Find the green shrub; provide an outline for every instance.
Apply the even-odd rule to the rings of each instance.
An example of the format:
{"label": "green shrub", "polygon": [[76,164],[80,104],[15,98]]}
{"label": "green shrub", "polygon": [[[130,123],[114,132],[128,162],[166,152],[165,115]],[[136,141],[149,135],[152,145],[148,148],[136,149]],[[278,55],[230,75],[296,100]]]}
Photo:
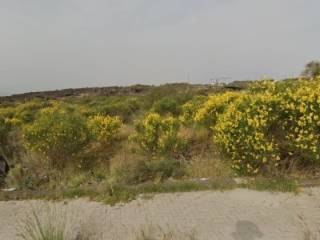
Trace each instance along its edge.
{"label": "green shrub", "polygon": [[179,120],[183,123],[187,125],[193,123],[194,121],[195,116],[198,111],[203,105],[207,98],[206,96],[197,96],[193,98],[193,99],[182,105],[181,116],[180,114]]}
{"label": "green shrub", "polygon": [[49,160],[51,165],[55,167],[63,167],[66,165],[66,161],[71,159],[87,145],[88,141],[88,132],[85,119],[76,113],[75,112],[67,111],[63,107],[57,107],[47,108],[42,110],[36,120],[30,125],[26,126],[23,130],[24,139],[26,147],[43,155]]}
{"label": "green shrub", "polygon": [[26,103],[18,105],[15,110],[15,117],[24,123],[30,123],[35,120],[36,114],[37,116],[38,111],[46,107],[49,107],[50,105],[49,101],[33,100]]}
{"label": "green shrub", "polygon": [[99,98],[96,100],[91,102],[88,106],[90,110],[90,115],[97,115],[97,114],[113,116],[120,116],[121,118],[124,122],[128,122],[132,117],[141,107],[141,103],[138,98],[134,97],[128,97],[123,96],[119,97],[111,97],[99,99]]}
{"label": "green shrub", "polygon": [[[11,187],[13,187],[19,190],[30,189],[30,190],[34,190],[38,188],[43,183],[41,177],[37,172],[34,166],[23,167],[22,164],[17,164],[13,167],[15,168],[10,169],[8,176],[6,178],[6,184]],[[42,174],[44,174],[45,175],[43,170],[42,169]]]}
{"label": "green shrub", "polygon": [[[7,121],[9,120],[1,117],[0,118],[0,144],[2,145],[6,145],[7,143],[9,134],[11,130],[11,126],[10,121]],[[0,148],[1,150],[1,146]]]}
{"label": "green shrub", "polygon": [[149,113],[143,120],[136,125],[136,134],[132,138],[139,146],[141,150],[152,155],[159,154],[173,154],[178,151],[181,146],[181,139],[179,139],[178,134],[179,129],[180,125],[177,119],[170,117],[162,117],[156,113]]}
{"label": "green shrub", "polygon": [[116,182],[120,183],[133,184],[141,183],[143,182],[156,180],[161,181],[171,177],[182,177],[185,173],[185,167],[178,161],[173,159],[169,159],[164,159],[140,160],[129,163],[123,163],[118,165],[112,169],[112,175]]}
{"label": "green shrub", "polygon": [[177,116],[180,112],[180,107],[178,103],[175,99],[167,97],[160,99],[153,104],[152,110],[157,113],[161,115],[170,114]]}

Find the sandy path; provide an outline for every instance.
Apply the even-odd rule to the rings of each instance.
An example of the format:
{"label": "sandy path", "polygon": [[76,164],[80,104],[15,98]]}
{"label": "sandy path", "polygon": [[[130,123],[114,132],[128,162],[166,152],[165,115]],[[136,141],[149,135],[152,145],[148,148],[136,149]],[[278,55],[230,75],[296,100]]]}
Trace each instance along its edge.
{"label": "sandy path", "polygon": [[[79,228],[94,233],[89,240],[98,239],[135,239],[135,232],[152,225],[167,229],[174,230],[180,234],[193,232],[197,239],[224,240],[254,240],[258,239],[275,240],[296,240],[320,239],[320,188],[311,188],[298,195],[279,193],[259,192],[241,189],[224,192],[200,192],[173,194],[160,194],[151,199],[140,199],[121,206],[110,207],[83,199],[71,201],[67,203],[50,203],[50,205],[68,213],[68,224],[73,226],[72,233],[76,234]],[[41,201],[23,201],[19,202],[12,201],[8,202],[0,202],[0,240],[17,240],[17,222],[25,216],[32,206],[37,209],[41,209],[49,203]]]}

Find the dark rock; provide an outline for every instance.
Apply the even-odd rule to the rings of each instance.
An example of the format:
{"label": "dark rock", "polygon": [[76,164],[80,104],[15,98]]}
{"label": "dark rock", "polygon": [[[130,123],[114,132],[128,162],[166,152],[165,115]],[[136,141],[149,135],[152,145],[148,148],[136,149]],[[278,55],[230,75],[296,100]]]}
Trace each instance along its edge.
{"label": "dark rock", "polygon": [[9,171],[9,166],[4,156],[0,154],[0,186],[4,184],[5,180],[6,177]]}

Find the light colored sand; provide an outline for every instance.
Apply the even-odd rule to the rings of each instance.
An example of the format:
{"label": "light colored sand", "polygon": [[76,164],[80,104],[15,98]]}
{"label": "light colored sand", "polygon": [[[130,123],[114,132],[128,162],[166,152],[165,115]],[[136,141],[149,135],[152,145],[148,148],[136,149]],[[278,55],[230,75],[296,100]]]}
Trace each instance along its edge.
{"label": "light colored sand", "polygon": [[[48,203],[54,208],[67,213],[68,225],[72,225],[72,235],[76,233],[80,228],[95,234],[89,240],[100,239],[135,239],[135,233],[141,229],[150,226],[158,226],[165,230],[175,231],[179,234],[184,234],[194,232],[196,239],[205,240],[254,240],[258,239],[273,240],[305,240],[320,239],[320,188],[311,188],[298,195],[282,193],[259,192],[241,189],[224,192],[213,191],[172,194],[160,194],[151,199],[140,199],[124,205],[112,207],[82,199],[71,201],[67,203]],[[0,240],[17,240],[17,223],[26,216],[32,207],[44,212],[42,207],[49,204],[43,201],[11,201],[9,202],[0,202]]]}

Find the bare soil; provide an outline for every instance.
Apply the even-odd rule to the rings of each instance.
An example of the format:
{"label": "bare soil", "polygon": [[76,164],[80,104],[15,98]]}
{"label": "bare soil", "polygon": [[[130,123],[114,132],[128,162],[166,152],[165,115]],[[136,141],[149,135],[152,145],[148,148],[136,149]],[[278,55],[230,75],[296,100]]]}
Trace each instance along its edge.
{"label": "bare soil", "polygon": [[83,231],[90,236],[89,240],[116,239],[127,240],[136,239],[136,233],[151,226],[164,231],[173,231],[179,234],[193,233],[195,239],[206,240],[254,240],[258,239],[273,240],[312,240],[320,239],[320,187],[306,188],[300,194],[284,193],[259,192],[245,189],[237,189],[223,192],[215,191],[194,192],[188,193],[159,194],[151,198],[141,198],[126,204],[120,204],[113,207],[83,199],[61,202],[31,201],[14,201],[0,202],[0,240],[17,240],[22,220],[29,216],[31,209],[35,209],[41,215],[45,206],[57,209],[65,216],[62,220],[68,225],[69,235],[74,237]]}

